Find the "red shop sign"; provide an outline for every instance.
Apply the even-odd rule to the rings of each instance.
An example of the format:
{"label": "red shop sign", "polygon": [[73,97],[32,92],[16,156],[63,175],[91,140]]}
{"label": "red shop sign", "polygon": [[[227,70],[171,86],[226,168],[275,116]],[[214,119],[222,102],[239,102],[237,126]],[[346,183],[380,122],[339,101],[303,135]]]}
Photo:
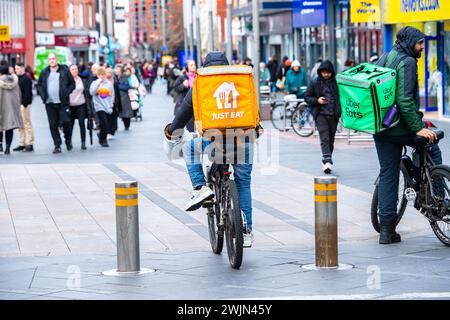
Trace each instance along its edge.
{"label": "red shop sign", "polygon": [[56,46],[75,47],[88,47],[90,43],[90,41],[89,36],[55,36],[55,44]]}
{"label": "red shop sign", "polygon": [[26,39],[24,38],[11,38],[11,41],[5,42],[1,42],[0,40],[0,52],[3,53],[21,53],[25,52],[26,46]]}

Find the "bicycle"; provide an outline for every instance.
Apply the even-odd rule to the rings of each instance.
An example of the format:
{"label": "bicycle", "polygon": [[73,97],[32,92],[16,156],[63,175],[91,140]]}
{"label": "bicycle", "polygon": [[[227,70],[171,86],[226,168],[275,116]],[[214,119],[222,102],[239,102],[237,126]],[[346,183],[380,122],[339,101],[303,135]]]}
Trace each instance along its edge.
{"label": "bicycle", "polygon": [[315,132],[315,123],[310,108],[307,104],[304,99],[299,99],[294,95],[286,95],[283,100],[277,100],[273,102],[271,112],[271,121],[274,127],[280,131],[287,131],[292,128],[296,134],[302,137],[309,137]]}
{"label": "bicycle", "polygon": [[[417,210],[427,218],[433,231],[438,239],[446,246],[450,246],[450,167],[446,165],[435,165],[428,151],[429,147],[431,146],[425,138],[417,137],[417,144],[413,149],[412,154],[412,158],[407,154],[406,147],[400,164],[399,192],[397,202],[397,213],[396,226],[400,222],[406,209],[408,202],[412,201],[416,210]],[[378,215],[378,188],[379,176],[375,182],[375,188],[372,199],[371,208],[371,221],[374,229],[380,233],[380,227]],[[438,129],[433,129],[437,133],[438,141],[444,138],[444,132]]]}
{"label": "bicycle", "polygon": [[[224,235],[226,240],[227,252],[230,264],[235,269],[239,269],[242,263],[243,257],[243,235],[246,230],[246,224],[241,211],[239,197],[235,181],[231,178],[230,163],[230,159],[225,159],[224,164],[219,164],[213,160],[211,165],[206,167],[207,185],[214,191],[215,199],[203,202],[203,207],[207,209],[208,225],[209,235],[212,251],[216,254],[221,254],[223,249]],[[227,148],[223,148],[225,155]]]}

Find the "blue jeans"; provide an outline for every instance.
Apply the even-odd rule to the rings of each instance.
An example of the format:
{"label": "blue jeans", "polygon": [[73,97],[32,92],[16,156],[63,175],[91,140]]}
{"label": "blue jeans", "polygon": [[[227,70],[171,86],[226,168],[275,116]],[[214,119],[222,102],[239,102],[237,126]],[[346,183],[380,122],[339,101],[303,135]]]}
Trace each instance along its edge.
{"label": "blue jeans", "polygon": [[[379,214],[380,220],[384,220],[391,221],[397,217],[397,205],[399,178],[400,165],[403,148],[404,145],[414,146],[414,141],[415,135],[395,136],[389,136],[376,134],[374,137],[376,148],[380,165],[380,172],[378,188],[378,198]],[[441,151],[438,145],[434,144],[429,151],[430,156],[436,165],[442,164],[442,158]]]}
{"label": "blue jeans", "polygon": [[[245,155],[245,161],[238,161],[238,163],[233,165],[235,182],[238,191],[241,209],[246,218],[248,231],[252,231],[252,208],[251,185],[251,177],[253,158],[253,145],[249,143],[245,143],[245,149],[242,155]],[[190,140],[183,145],[183,155],[192,184],[193,188],[206,185],[206,182],[200,157],[204,153],[215,154],[214,145],[211,141],[200,137]]]}

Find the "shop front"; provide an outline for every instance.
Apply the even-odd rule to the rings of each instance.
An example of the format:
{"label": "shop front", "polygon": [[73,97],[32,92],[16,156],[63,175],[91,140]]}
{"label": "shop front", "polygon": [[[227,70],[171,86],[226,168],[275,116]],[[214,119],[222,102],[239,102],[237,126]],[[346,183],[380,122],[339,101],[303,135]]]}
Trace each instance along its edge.
{"label": "shop front", "polygon": [[26,63],[26,38],[10,38],[10,41],[0,41],[0,61],[4,60],[8,62],[8,64],[13,66],[19,62]]}
{"label": "shop front", "polygon": [[90,38],[88,34],[84,35],[55,35],[55,46],[61,46],[70,48],[73,54],[74,58],[74,63],[79,64],[83,64],[87,65],[89,61]]}
{"label": "shop front", "polygon": [[413,26],[425,33],[425,49],[421,57],[418,62],[418,74],[420,90],[420,108],[427,112],[437,112],[438,116],[450,118],[450,68],[449,64],[450,58],[450,1],[434,0],[421,1],[407,0],[384,0],[382,3],[382,21],[385,25],[385,51],[389,50],[392,46],[395,40],[396,33],[404,26]]}

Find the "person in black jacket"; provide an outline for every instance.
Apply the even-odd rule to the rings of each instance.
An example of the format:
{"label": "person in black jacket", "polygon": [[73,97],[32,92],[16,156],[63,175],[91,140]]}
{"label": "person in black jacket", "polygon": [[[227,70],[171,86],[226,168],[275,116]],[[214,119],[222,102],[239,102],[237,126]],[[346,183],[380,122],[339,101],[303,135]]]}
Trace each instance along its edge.
{"label": "person in black jacket", "polygon": [[18,63],[15,67],[15,71],[19,79],[19,85],[21,92],[21,113],[24,124],[24,128],[19,128],[19,145],[12,151],[33,151],[34,135],[31,119],[31,107],[33,95],[32,89],[33,85],[32,81],[25,71],[25,67],[23,63]]}
{"label": "person in black jacket", "polygon": [[57,57],[53,52],[48,55],[48,60],[49,66],[44,69],[39,76],[38,85],[38,92],[46,107],[47,114],[51,133],[55,148],[54,147],[53,153],[61,153],[61,145],[62,143],[58,127],[62,125],[64,132],[66,146],[69,151],[73,148],[71,140],[70,103],[70,95],[75,88],[75,82],[69,71],[69,68],[65,65],[58,64]]}
{"label": "person in black jacket", "polygon": [[312,109],[312,113],[319,133],[321,144],[323,169],[326,174],[331,173],[333,164],[332,157],[334,146],[335,136],[341,112],[339,93],[335,77],[335,72],[333,64],[329,60],[325,60],[319,67],[317,71],[319,77],[311,83],[306,91],[305,100]]}
{"label": "person in black jacket", "polygon": [[[184,73],[178,77],[173,86],[174,90],[178,94],[175,105],[174,110],[174,115],[176,115],[185,97],[189,91],[193,86],[194,79],[196,74],[196,66],[195,61],[189,60],[185,69]],[[194,132],[194,120],[193,116],[186,126],[189,132]]]}

